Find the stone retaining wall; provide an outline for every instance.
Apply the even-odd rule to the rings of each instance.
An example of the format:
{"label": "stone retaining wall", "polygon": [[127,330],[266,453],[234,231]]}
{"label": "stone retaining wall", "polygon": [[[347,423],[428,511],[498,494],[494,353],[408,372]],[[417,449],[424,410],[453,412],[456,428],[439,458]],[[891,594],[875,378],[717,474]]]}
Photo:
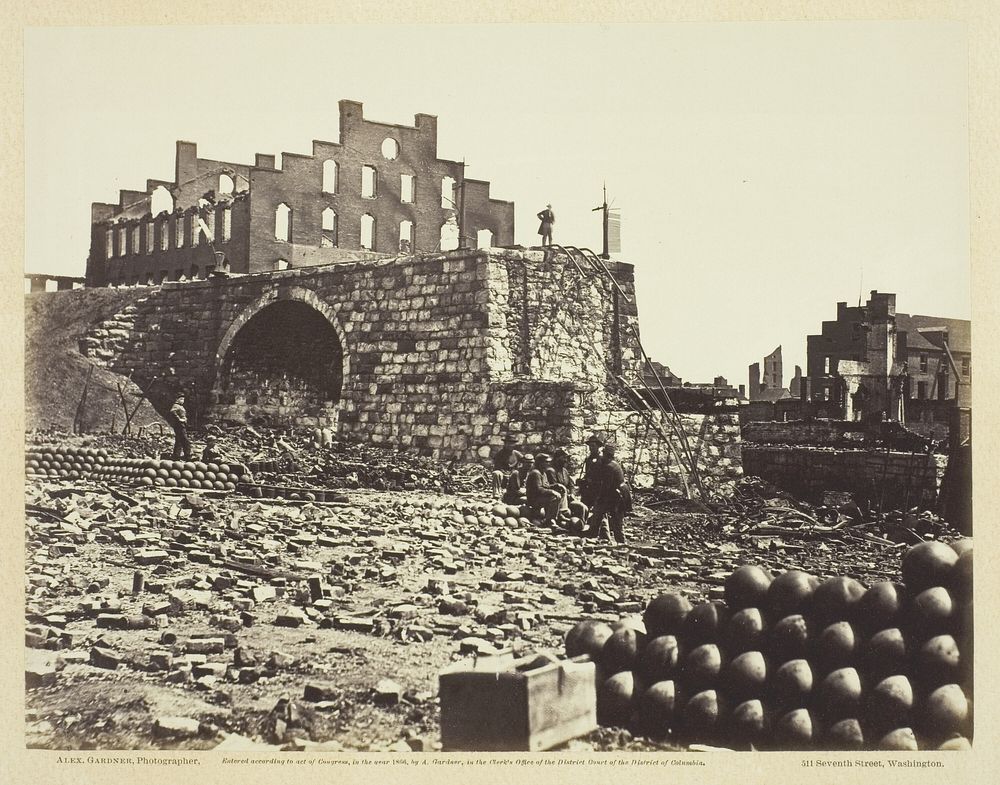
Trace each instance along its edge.
{"label": "stone retaining wall", "polygon": [[[614,437],[637,485],[681,485],[679,468],[666,443],[612,392],[616,374],[634,380],[642,368],[634,328],[637,323],[632,266],[621,262],[609,265],[624,295],[605,277],[561,254],[515,249],[483,249],[329,265],[223,279],[169,284],[149,289],[126,313],[93,330],[84,347],[88,356],[138,380],[162,413],[178,391],[187,391],[189,416],[195,426],[219,419],[293,427],[332,426],[339,436],[410,449],[441,459],[482,460],[501,446],[506,433],[520,434],[530,446],[572,447],[581,459],[585,437],[597,430]],[[683,416],[684,426],[705,476],[726,485],[739,475],[739,433],[734,417]],[[295,320],[307,317],[317,330],[293,339]],[[332,366],[317,374],[308,364],[318,356]],[[261,343],[258,363],[249,336]]]}
{"label": "stone retaining wall", "polygon": [[895,452],[807,447],[751,445],[743,444],[743,473],[758,476],[791,493],[807,500],[819,501],[825,489],[853,492],[860,501],[867,500],[888,510],[906,505],[932,507],[936,496],[943,459],[924,453]]}

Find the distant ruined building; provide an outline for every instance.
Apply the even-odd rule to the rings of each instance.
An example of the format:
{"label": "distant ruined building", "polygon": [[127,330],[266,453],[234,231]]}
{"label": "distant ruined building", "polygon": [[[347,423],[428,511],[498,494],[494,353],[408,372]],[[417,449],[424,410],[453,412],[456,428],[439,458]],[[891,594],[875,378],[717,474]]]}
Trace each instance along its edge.
{"label": "distant ruined building", "polygon": [[791,397],[790,391],[783,387],[783,375],[782,348],[779,346],[764,358],[764,369],[762,377],[759,363],[753,363],[748,367],[749,401],[753,402],[762,401],[773,402]]}
{"label": "distant ruined building", "polygon": [[194,142],[177,141],[174,181],[148,180],[144,191],[121,190],[118,204],[94,203],[86,282],[88,286],[157,285],[164,282],[205,278],[225,260],[233,273],[251,273],[417,252],[512,245],[514,237],[514,202],[491,199],[489,182],[464,178],[464,164],[437,158],[437,117],[417,113],[413,127],[365,121],[361,102],[341,100],[339,142],[314,141],[311,155],[284,153],[278,169],[273,155],[257,154],[253,166],[199,158]]}

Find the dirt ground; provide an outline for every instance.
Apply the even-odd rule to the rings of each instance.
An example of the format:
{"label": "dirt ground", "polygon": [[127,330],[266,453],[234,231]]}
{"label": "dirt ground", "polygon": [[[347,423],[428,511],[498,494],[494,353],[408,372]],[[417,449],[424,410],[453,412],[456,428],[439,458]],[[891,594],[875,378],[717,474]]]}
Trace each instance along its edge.
{"label": "dirt ground", "polygon": [[[456,493],[422,490],[345,489],[348,502],[327,504],[226,494],[30,477],[26,488],[26,613],[28,653],[27,734],[29,746],[56,749],[307,749],[400,751],[440,749],[437,674],[460,657],[511,647],[515,655],[561,650],[565,632],[581,618],[616,619],[641,612],[651,598],[667,590],[683,592],[694,602],[721,598],[724,579],[739,564],[758,563],[775,572],[798,567],[822,578],[847,574],[865,584],[899,579],[900,544],[843,533],[776,537],[733,508],[709,512],[688,502],[640,496],[627,525],[628,545],[609,545],[508,517],[485,490]],[[604,728],[569,745],[571,749],[653,749],[662,745]]]}

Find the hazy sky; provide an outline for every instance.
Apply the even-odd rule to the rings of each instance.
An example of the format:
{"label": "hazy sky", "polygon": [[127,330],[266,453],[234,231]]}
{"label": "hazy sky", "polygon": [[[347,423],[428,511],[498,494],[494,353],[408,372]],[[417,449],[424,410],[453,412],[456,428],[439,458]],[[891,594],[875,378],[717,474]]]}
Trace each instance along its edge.
{"label": "hazy sky", "polygon": [[900,311],[963,318],[970,317],[966,32],[962,23],[709,23],[590,25],[112,28],[28,29],[25,40],[26,270],[82,276],[88,251],[90,202],[117,202],[119,188],[143,189],[146,178],[173,179],[175,140],[193,140],[204,157],[252,164],[254,153],[311,152],[312,139],[337,140],[339,98],[360,100],[367,119],[410,124],[418,111],[439,116],[439,156],[469,162],[468,176],[491,181],[494,197],[516,201],[516,242],[537,243],[535,213],[550,201],[557,216],[555,242],[599,248],[601,182],[623,214],[621,259],[636,264],[641,334],[648,352],[686,380],[705,381],[720,373],[735,384],[746,383],[746,366],[783,344],[787,384],[795,364],[805,365],[805,337],[834,316],[838,299],[856,304],[861,291],[895,291]]}

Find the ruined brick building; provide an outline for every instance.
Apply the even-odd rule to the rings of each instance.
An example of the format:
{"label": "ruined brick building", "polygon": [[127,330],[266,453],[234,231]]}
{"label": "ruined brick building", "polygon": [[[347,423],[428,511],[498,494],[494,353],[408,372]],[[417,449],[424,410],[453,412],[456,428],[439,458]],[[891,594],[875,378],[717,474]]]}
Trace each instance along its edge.
{"label": "ruined brick building", "polygon": [[772,402],[791,397],[789,390],[783,387],[783,372],[782,349],[780,345],[764,358],[764,368],[762,376],[759,363],[754,363],[749,366],[749,402],[763,401]]}
{"label": "ruined brick building", "polygon": [[195,143],[177,141],[174,181],[148,179],[144,190],[121,190],[117,204],[93,203],[91,245],[86,274],[87,286],[147,285],[204,278],[226,257],[233,273],[253,273],[414,252],[511,245],[514,237],[514,203],[490,198],[489,182],[465,178],[463,163],[437,158],[437,117],[417,113],[413,127],[365,121],[361,103],[341,100],[339,142],[314,141],[311,155],[283,153],[280,169],[272,155],[257,154],[252,166],[199,158]]}
{"label": "ruined brick building", "polygon": [[821,334],[807,336],[807,371],[805,397],[812,401],[833,401],[839,405],[846,419],[890,419],[908,422],[934,419],[939,408],[971,407],[971,323],[967,320],[896,313],[896,294],[873,291],[864,306],[850,307],[844,302],[837,303],[837,320],[823,322]]}

